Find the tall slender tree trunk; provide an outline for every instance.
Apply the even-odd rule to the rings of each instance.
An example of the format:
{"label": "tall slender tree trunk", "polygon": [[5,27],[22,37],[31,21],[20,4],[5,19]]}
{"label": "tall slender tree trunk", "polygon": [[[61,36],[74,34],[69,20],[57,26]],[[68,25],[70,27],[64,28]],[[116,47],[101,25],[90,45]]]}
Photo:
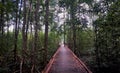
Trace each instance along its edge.
{"label": "tall slender tree trunk", "polygon": [[14,61],[16,62],[17,49],[17,45],[18,35],[18,0],[16,2],[16,7],[17,7],[15,11],[16,11],[16,18],[15,22],[16,22],[15,26],[15,30],[14,37],[15,37],[14,42]]}
{"label": "tall slender tree trunk", "polygon": [[[98,25],[96,25],[94,26],[94,30],[95,30],[95,44],[94,45],[95,45],[95,54],[96,54],[96,61],[98,66],[98,69],[100,68],[100,56],[99,56],[99,42],[98,42],[98,36],[100,36],[98,35]],[[99,70],[98,70],[99,71]]]}
{"label": "tall slender tree trunk", "polygon": [[32,66],[31,73],[34,73],[36,64],[36,60],[34,59],[36,59],[36,55],[34,54],[38,51],[36,51],[37,49],[37,45],[38,35],[38,31],[39,17],[39,13],[38,15],[39,12],[40,0],[37,0],[36,3],[35,17],[35,24],[34,28],[35,30],[34,37],[34,41],[33,52],[32,56],[33,58],[32,63],[33,65]]}
{"label": "tall slender tree trunk", "polygon": [[[1,28],[0,29],[2,30],[0,30],[3,37],[4,31],[4,8],[1,8],[1,19],[0,20],[1,24],[0,22],[1,26],[0,24]],[[4,6],[4,0],[1,1]]]}
{"label": "tall slender tree trunk", "polygon": [[27,13],[26,8],[26,0],[24,0],[24,8],[23,17],[24,15],[23,21],[22,34],[22,41],[23,39],[22,45],[23,55],[26,49],[27,44],[26,43],[26,35],[25,31],[26,27],[26,11]]}
{"label": "tall slender tree trunk", "polygon": [[71,24],[72,30],[73,34],[72,32],[73,45],[73,50],[76,54],[77,49],[76,48],[76,29],[75,24],[76,26],[75,19],[75,12],[74,5],[75,7],[74,3],[75,3],[74,1],[73,5],[70,6],[71,10],[70,9],[71,14],[70,12],[71,16],[71,22],[72,26]]}
{"label": "tall slender tree trunk", "polygon": [[44,45],[44,65],[48,64],[47,63],[47,55],[48,43],[48,32],[49,20],[49,0],[46,0],[45,3],[46,8],[44,9],[46,9],[45,12],[46,13],[45,16],[45,32]]}
{"label": "tall slender tree trunk", "polygon": [[[1,40],[0,46],[1,44],[0,49],[3,49],[4,45],[3,47],[3,39],[4,35],[3,37],[4,31],[4,9],[2,7],[0,10],[1,11],[0,18],[0,42]],[[4,6],[4,0],[1,1]]]}
{"label": "tall slender tree trunk", "polygon": [[25,31],[26,27],[26,11],[27,13],[26,8],[26,0],[23,0],[23,11],[24,9],[23,14],[23,20],[22,33],[22,58],[20,66],[20,73],[22,73],[23,69],[23,67],[25,56],[25,52],[27,48],[26,39],[26,35]]}

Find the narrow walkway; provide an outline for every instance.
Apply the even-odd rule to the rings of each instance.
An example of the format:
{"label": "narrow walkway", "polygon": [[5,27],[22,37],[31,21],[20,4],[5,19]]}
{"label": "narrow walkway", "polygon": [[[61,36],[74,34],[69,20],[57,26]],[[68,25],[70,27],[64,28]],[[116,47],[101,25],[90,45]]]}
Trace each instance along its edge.
{"label": "narrow walkway", "polygon": [[52,59],[51,59],[49,63],[46,67],[42,73],[91,73],[83,63],[80,59],[78,59],[75,55],[69,48],[62,46],[61,46],[54,55]]}

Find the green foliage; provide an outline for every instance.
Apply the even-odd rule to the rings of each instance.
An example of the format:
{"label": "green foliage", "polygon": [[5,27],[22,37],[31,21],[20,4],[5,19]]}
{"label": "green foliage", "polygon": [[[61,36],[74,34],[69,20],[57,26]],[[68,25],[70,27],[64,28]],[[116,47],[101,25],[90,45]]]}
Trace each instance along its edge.
{"label": "green foliage", "polygon": [[54,7],[56,4],[56,0],[50,0],[50,6]]}
{"label": "green foliage", "polygon": [[[48,39],[47,58],[48,62],[49,60],[55,52],[57,50],[59,42],[60,42],[60,38],[64,36],[65,37],[64,39],[65,41],[72,50],[75,45],[76,52],[77,50],[77,55],[84,56],[84,54],[87,54],[90,58],[96,56],[96,61],[93,59],[95,61],[91,62],[91,63],[95,62],[95,67],[102,71],[96,72],[99,73],[107,73],[109,72],[103,70],[105,67],[105,70],[114,70],[115,68],[116,73],[119,73],[116,71],[119,71],[120,67],[120,16],[120,2],[116,0],[100,0],[100,2],[94,4],[94,0],[58,0],[59,2],[59,6],[65,8],[66,6],[67,11],[70,16],[70,18],[66,19],[66,23],[65,24],[58,27],[57,23],[55,21],[54,23],[54,8],[56,5],[57,0],[50,0],[50,8],[53,7],[53,10],[49,10],[49,21],[48,19],[50,31],[49,29]],[[46,6],[44,0],[40,0],[40,7],[38,11],[38,22],[39,20],[37,27],[38,30],[36,44],[36,49],[34,49],[35,37],[34,32],[35,34],[35,19],[36,8],[37,0],[32,0],[26,1],[27,6],[26,7],[26,11],[25,30],[27,38],[26,43],[27,41],[27,48],[23,49],[22,44],[24,39],[23,38],[22,30],[21,29],[23,25],[24,17],[24,2],[23,0],[21,11],[19,5],[17,7],[17,1],[19,4],[21,0],[3,0],[4,2],[0,1],[0,13],[2,20],[0,20],[2,24],[1,26],[0,24],[0,73],[10,73],[14,72],[19,69],[19,65],[22,57],[25,56],[25,62],[24,67],[30,71],[30,69],[32,66],[32,58],[34,58],[37,65],[35,65],[36,69],[38,70],[43,68],[44,57],[44,50],[45,50],[44,46],[45,40],[44,42],[45,37],[44,35],[45,33],[41,29],[44,24],[45,18],[45,10]],[[80,4],[84,3],[87,3],[93,11],[95,15],[104,15],[104,17],[101,17],[94,22],[95,33],[92,28],[87,28],[87,25],[85,24],[82,25],[80,19],[81,14],[85,14],[83,16],[90,13],[88,12],[90,11],[80,11],[82,10]],[[18,61],[14,62],[14,59],[15,33],[16,30],[11,31],[11,32],[8,30],[10,25],[14,26],[14,30],[16,25],[19,28],[15,28],[20,31],[19,32],[17,42],[17,47],[16,52],[17,60]],[[4,29],[2,35],[1,33],[2,27]],[[94,38],[95,40],[97,42],[94,42]],[[76,16],[76,15],[80,15],[80,16]],[[27,29],[27,25],[28,23],[28,27]],[[7,30],[6,32],[6,28],[8,28]],[[91,8],[92,6],[93,5],[93,8]],[[17,22],[18,24],[15,23]],[[94,47],[95,44],[95,49]],[[95,54],[90,54],[93,53]],[[90,56],[93,55],[95,56]]]}
{"label": "green foliage", "polygon": [[[3,40],[1,41],[0,42],[0,46],[1,44],[0,49],[0,67],[1,65],[0,70],[1,73],[3,72],[6,72],[10,70],[10,69],[7,65],[9,64],[7,63],[13,64],[9,62],[12,62],[13,60],[13,49],[14,43],[13,32],[8,33],[10,34],[5,34],[3,38],[0,38],[0,40]],[[53,55],[57,49],[58,48],[57,44],[58,45],[60,39],[59,38],[56,32],[54,30],[53,32],[49,32],[48,43],[48,62],[49,60]],[[38,34],[39,37],[37,41],[37,45],[36,54],[37,57],[36,58],[38,65],[36,66],[40,67],[41,64],[39,64],[43,62],[43,58],[42,54],[43,56],[43,52],[44,46],[43,48],[44,42],[44,34],[43,32],[39,32],[39,36]],[[33,43],[34,39],[33,39],[32,35],[28,34],[28,42],[27,40],[28,44],[28,47],[26,55],[26,58],[30,59],[29,58],[31,55],[31,51],[33,48]],[[21,31],[18,36],[18,43],[17,41],[18,48],[17,50],[18,54],[16,54],[20,57],[22,54],[22,48],[21,50],[22,46],[22,36]],[[26,64],[28,64],[28,66],[32,64],[31,63],[30,60],[27,60]],[[5,58],[6,57],[8,58]]]}
{"label": "green foliage", "polygon": [[81,52],[82,49],[85,53],[85,51],[89,51],[89,50],[93,49],[94,43],[94,34],[92,29],[88,29],[84,30],[78,31],[77,35],[78,33],[77,40],[79,40],[78,44],[79,42],[78,47],[78,48]]}
{"label": "green foliage", "polygon": [[49,33],[48,42],[48,52],[49,50],[48,55],[48,60],[51,58],[56,51],[57,50],[60,38],[58,36],[56,32],[51,32]]}
{"label": "green foliage", "polygon": [[91,5],[94,0],[79,0],[80,3],[84,3],[84,2]]}
{"label": "green foliage", "polygon": [[13,54],[12,55],[13,47],[13,43],[14,45],[13,40],[13,33],[11,32],[8,33],[3,34],[5,35],[0,35],[0,72],[3,73],[10,71],[9,70],[8,66],[7,66],[11,59],[12,60],[11,56],[12,58]]}
{"label": "green foliage", "polygon": [[13,48],[12,44],[13,46],[13,33],[9,32],[11,33],[5,34],[2,36],[0,36],[0,41],[1,39],[0,44],[0,55],[2,55],[2,56],[6,54],[4,53],[9,51]]}
{"label": "green foliage", "polygon": [[75,9],[74,5],[77,5],[74,3],[77,3],[77,0],[59,0],[59,6],[62,7],[66,7],[68,9],[70,7],[74,7]]}
{"label": "green foliage", "polygon": [[[8,13],[12,12],[14,10],[15,6],[14,2],[10,0],[7,0],[6,3],[4,3],[0,2],[0,8],[1,9]],[[1,14],[1,10],[0,10],[0,14]]]}
{"label": "green foliage", "polygon": [[[102,71],[105,73],[110,70],[111,66],[113,68],[111,69],[119,72],[120,66],[120,45],[119,47],[120,43],[120,38],[119,40],[120,36],[120,15],[119,17],[120,11],[120,2],[118,2],[120,1],[116,2],[113,4],[112,4],[106,17],[104,18],[100,18],[95,22],[96,26],[95,24],[96,34],[96,55],[98,55],[97,58],[98,56],[99,65],[97,65],[101,68],[100,70],[102,70],[103,67],[104,68],[108,71],[104,72],[106,71]],[[108,73],[115,73],[111,71],[111,72]]]}

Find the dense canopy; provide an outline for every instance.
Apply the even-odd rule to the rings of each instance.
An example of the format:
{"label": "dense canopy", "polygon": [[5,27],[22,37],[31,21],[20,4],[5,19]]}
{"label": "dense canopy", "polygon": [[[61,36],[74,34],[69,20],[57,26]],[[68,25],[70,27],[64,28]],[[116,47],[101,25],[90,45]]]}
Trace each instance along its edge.
{"label": "dense canopy", "polygon": [[60,45],[62,43],[66,45],[90,68],[93,73],[120,73],[120,0],[0,0],[0,73],[40,73],[45,67],[56,51]]}

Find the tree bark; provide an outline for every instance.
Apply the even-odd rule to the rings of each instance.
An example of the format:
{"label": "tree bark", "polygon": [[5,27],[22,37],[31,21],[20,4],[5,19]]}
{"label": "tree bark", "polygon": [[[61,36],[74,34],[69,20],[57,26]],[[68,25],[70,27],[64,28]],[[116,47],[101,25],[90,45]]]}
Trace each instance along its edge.
{"label": "tree bark", "polygon": [[16,13],[15,28],[14,37],[15,37],[14,42],[14,62],[16,62],[17,49],[17,45],[18,35],[18,1],[16,1],[16,7],[17,7],[15,11]]}
{"label": "tree bark", "polygon": [[25,30],[26,26],[26,0],[23,0],[23,21],[22,34],[22,60],[20,66],[20,73],[22,73],[23,67],[25,56],[25,50],[27,49],[26,36]]}
{"label": "tree bark", "polygon": [[38,52],[36,51],[37,49],[37,45],[38,35],[38,31],[39,17],[38,13],[39,13],[40,0],[37,0],[36,3],[35,17],[35,23],[34,30],[35,28],[34,39],[34,43],[32,56],[33,58],[32,63],[33,65],[32,66],[31,73],[34,73],[35,68],[36,64],[36,59],[35,61],[36,57],[36,54],[34,54]]}
{"label": "tree bark", "polygon": [[[0,16],[0,43],[1,41],[0,45],[0,49],[3,49],[4,48],[3,44],[4,45],[3,41],[4,43],[4,8],[1,8],[0,11],[1,11]],[[4,6],[4,0],[1,1]]]}
{"label": "tree bark", "polygon": [[70,9],[71,14],[70,12],[71,16],[71,23],[72,33],[73,31],[72,35],[73,45],[73,50],[75,54],[77,50],[76,47],[76,30],[75,23],[76,25],[75,20],[75,11],[74,7],[75,5],[74,4],[70,6],[71,10]]}
{"label": "tree bark", "polygon": [[22,34],[22,39],[23,41],[22,46],[23,54],[26,49],[27,44],[26,43],[26,35],[25,31],[26,27],[26,0],[24,0],[24,10],[23,14],[24,16],[23,21]]}
{"label": "tree bark", "polygon": [[45,32],[44,45],[44,51],[45,49],[44,54],[44,65],[48,64],[47,63],[47,55],[48,43],[48,30],[49,22],[48,24],[49,20],[49,0],[46,0],[45,3],[46,8],[44,9],[46,9],[45,12],[46,13],[45,16]]}
{"label": "tree bark", "polygon": [[[1,21],[0,25],[1,24],[0,26],[0,30],[3,37],[4,31],[4,8],[1,8],[1,16],[0,23]],[[4,6],[4,0],[1,1]]]}

